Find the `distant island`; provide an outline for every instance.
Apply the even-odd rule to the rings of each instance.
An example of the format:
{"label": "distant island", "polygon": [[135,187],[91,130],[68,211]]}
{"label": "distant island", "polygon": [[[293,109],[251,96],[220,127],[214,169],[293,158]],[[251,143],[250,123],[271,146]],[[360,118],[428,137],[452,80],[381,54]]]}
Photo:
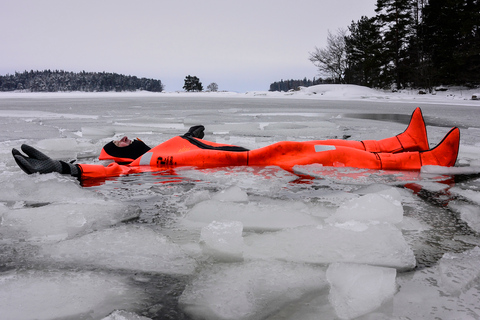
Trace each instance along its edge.
{"label": "distant island", "polygon": [[36,71],[32,71],[17,72],[13,75],[0,76],[0,91],[12,91],[43,92],[67,92],[71,91],[92,92],[112,92],[133,91],[142,90],[154,92],[163,92],[164,86],[160,80],[141,78],[113,73],[101,72],[86,72],[84,71],[77,73],[60,70],[50,71],[52,70]]}
{"label": "distant island", "polygon": [[269,91],[285,91],[283,92],[294,90],[299,90],[299,87],[308,87],[320,84],[330,84],[334,83],[333,79],[329,78],[330,79],[325,79],[319,78],[311,80],[306,78],[302,80],[293,80],[295,79],[277,81],[270,84]]}

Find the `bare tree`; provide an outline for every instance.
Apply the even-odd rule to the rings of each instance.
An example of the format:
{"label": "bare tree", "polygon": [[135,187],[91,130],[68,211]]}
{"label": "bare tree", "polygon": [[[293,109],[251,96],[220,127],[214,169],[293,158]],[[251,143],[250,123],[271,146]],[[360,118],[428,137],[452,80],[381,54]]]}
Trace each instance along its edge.
{"label": "bare tree", "polygon": [[214,92],[218,91],[218,84],[214,82],[213,82],[211,83],[207,86],[207,89],[212,92]]}
{"label": "bare tree", "polygon": [[310,56],[309,60],[318,68],[320,75],[325,75],[331,77],[337,83],[343,83],[344,81],[345,71],[347,67],[346,50],[345,40],[346,30],[344,29],[338,29],[337,33],[333,34],[328,30],[327,44],[326,48],[321,48],[315,47],[315,52],[310,52]]}

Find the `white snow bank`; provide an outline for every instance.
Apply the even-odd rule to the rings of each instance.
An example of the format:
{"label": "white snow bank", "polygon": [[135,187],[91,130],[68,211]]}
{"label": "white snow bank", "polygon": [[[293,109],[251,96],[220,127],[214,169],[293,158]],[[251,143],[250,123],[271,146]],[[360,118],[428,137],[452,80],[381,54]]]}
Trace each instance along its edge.
{"label": "white snow bank", "polygon": [[248,235],[244,237],[245,246],[243,258],[248,259],[262,258],[260,259],[272,258],[281,260],[321,264],[327,264],[337,262],[348,262],[388,267],[404,270],[412,269],[416,264],[414,253],[405,240],[400,230],[390,224],[384,223],[365,223],[350,221],[346,223],[321,226],[311,226],[288,229],[272,233]]}
{"label": "white snow bank", "polygon": [[247,263],[231,264],[220,264],[212,265],[202,270],[198,276],[186,288],[179,300],[181,307],[191,316],[198,319],[263,319],[285,305],[298,300],[308,293],[317,292],[325,288],[327,284],[324,271],[318,268],[296,263],[256,261]]}
{"label": "white snow bank", "polygon": [[31,271],[4,272],[0,277],[0,318],[4,319],[27,320],[34,318],[39,320],[60,319],[74,319],[93,318],[97,319],[106,316],[114,310],[131,308],[144,298],[142,291],[128,285],[128,281],[126,277],[103,273],[98,273],[82,271]]}
{"label": "white snow bank", "polygon": [[372,89],[367,87],[355,85],[351,85],[345,84],[346,85],[330,84],[324,84],[307,87],[300,87],[300,94],[312,95],[312,94],[325,96],[327,98],[339,99],[344,98],[362,98],[379,97],[383,97],[387,95],[381,94],[380,91]]}
{"label": "white snow bank", "polygon": [[327,279],[330,284],[330,291],[329,300],[340,319],[352,319],[373,311],[383,304],[386,301],[392,298],[396,290],[396,270],[391,268],[378,267],[365,265],[338,263],[333,263],[328,268],[326,273]]}
{"label": "white snow bank", "polygon": [[92,265],[115,269],[124,269],[171,274],[191,274],[196,266],[196,262],[184,253],[180,247],[172,242],[166,237],[148,228],[130,225],[126,225],[118,227],[107,229],[85,235],[81,237],[45,246],[41,249],[42,255],[61,263],[84,265]]}

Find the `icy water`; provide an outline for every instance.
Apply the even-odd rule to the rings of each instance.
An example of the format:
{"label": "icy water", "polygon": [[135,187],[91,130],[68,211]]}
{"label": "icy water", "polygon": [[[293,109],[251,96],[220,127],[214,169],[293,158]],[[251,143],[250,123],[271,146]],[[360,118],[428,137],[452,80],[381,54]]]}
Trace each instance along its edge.
{"label": "icy water", "polygon": [[[369,100],[343,101],[233,97],[167,97],[118,95],[113,97],[31,98],[0,99],[0,167],[0,319],[403,319],[480,319],[480,174],[480,123],[477,117],[478,105],[419,104]],[[206,125],[206,140],[243,146],[252,149],[285,140],[295,141],[336,138],[358,140],[387,138],[403,131],[416,106],[422,107],[431,147],[435,146],[453,125],[461,128],[461,147],[456,169],[427,168],[424,172],[393,172],[312,166],[297,167],[294,174],[275,167],[260,168],[174,169],[99,180],[81,181],[56,174],[26,176],[16,165],[11,156],[11,149],[27,143],[40,149],[53,158],[88,163],[100,163],[96,159],[104,144],[123,135],[139,138],[151,146],[186,132],[191,125]]]}

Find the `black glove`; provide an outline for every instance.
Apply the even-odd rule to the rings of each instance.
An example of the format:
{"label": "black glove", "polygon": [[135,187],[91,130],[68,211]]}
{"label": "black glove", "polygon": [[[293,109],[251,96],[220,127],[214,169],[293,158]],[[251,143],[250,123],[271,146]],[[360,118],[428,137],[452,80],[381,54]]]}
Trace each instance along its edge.
{"label": "black glove", "polygon": [[28,145],[24,144],[21,147],[22,151],[28,156],[25,156],[16,149],[12,149],[12,154],[17,164],[22,170],[28,174],[39,173],[43,174],[47,173],[56,172],[63,174],[69,174],[73,176],[80,176],[80,171],[77,165],[76,165],[62,161],[52,159],[36,149]]}
{"label": "black glove", "polygon": [[198,125],[190,128],[187,133],[184,134],[184,136],[194,137],[197,138],[201,139],[204,137],[204,133],[205,127],[202,125]]}

